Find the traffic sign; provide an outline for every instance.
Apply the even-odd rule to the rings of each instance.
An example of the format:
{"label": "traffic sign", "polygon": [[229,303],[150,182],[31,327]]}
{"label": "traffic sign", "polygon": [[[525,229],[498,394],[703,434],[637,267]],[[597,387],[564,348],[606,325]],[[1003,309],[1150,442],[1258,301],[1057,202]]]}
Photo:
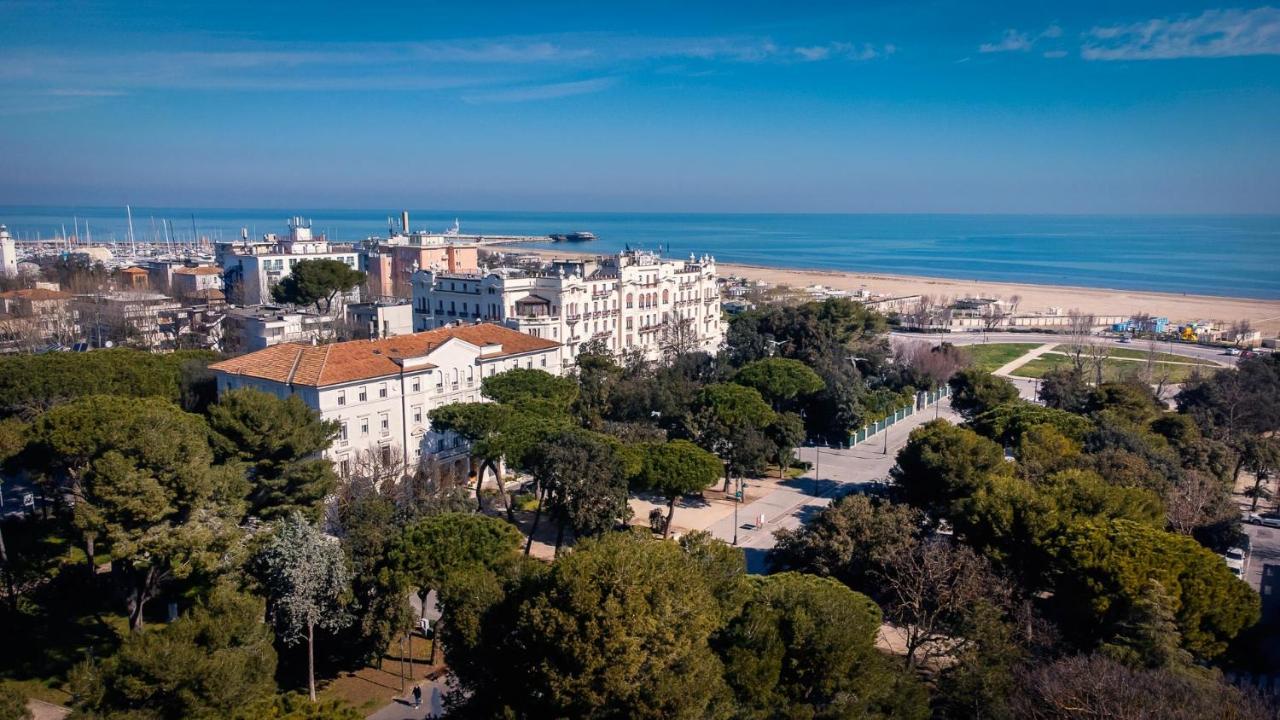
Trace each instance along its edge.
{"label": "traffic sign", "polygon": [[34,506],[34,495],[31,493],[27,493],[23,495],[23,506],[30,507]]}

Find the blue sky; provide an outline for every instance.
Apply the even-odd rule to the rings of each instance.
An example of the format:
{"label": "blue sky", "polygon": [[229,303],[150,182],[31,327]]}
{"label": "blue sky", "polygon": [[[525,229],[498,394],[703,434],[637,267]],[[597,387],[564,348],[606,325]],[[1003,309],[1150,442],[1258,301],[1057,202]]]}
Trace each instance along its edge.
{"label": "blue sky", "polygon": [[280,207],[435,207],[440,209],[807,212],[1280,212],[1280,8],[1255,4],[948,2],[562,2],[476,3],[66,2],[0,1],[0,204],[106,204]]}

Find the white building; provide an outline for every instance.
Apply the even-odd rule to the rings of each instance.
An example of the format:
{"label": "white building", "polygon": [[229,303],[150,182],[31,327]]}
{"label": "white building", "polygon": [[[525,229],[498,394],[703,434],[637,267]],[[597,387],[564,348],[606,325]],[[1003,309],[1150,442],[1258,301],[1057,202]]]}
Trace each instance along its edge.
{"label": "white building", "polygon": [[16,244],[14,239],[6,226],[0,224],[0,275],[15,276],[18,274]]}
{"label": "white building", "polygon": [[413,332],[413,315],[411,302],[407,299],[402,300],[370,302],[349,304],[346,308],[348,321],[354,328],[354,336],[365,339],[409,334]]}
{"label": "white building", "polygon": [[[354,248],[331,245],[326,238],[313,236],[309,221],[296,217],[289,220],[289,237],[281,238],[272,233],[265,235],[263,241],[224,244],[219,247],[219,260],[228,284],[226,291],[229,302],[241,305],[258,305],[272,302],[271,288],[289,275],[294,265],[301,260],[331,259],[343,262],[353,269],[359,269],[358,253]],[[358,299],[358,290],[354,290],[350,299]]]}
{"label": "white building", "polygon": [[572,363],[583,344],[597,340],[614,353],[637,349],[650,360],[677,351],[702,350],[714,353],[723,342],[723,327],[714,259],[707,257],[685,261],[664,260],[655,253],[631,251],[614,256],[553,262],[542,272],[532,273],[508,270],[477,274],[419,271],[413,277],[414,327],[419,330],[441,327],[454,322],[497,321],[529,334],[565,344],[565,363]]}
{"label": "white building", "polygon": [[454,435],[432,432],[428,417],[429,410],[452,403],[481,401],[481,379],[516,367],[540,369],[553,374],[560,374],[560,345],[493,324],[453,327],[377,340],[364,340],[323,345],[282,344],[209,366],[215,373],[219,392],[250,386],[283,397],[295,394],[327,420],[338,422],[341,434],[326,454],[345,478],[369,461],[385,467],[400,463],[408,470],[429,464],[462,480],[471,470],[466,445]]}
{"label": "white building", "polygon": [[260,306],[247,308],[233,308],[228,311],[225,321],[225,346],[231,352],[250,352],[285,343],[303,343],[314,344],[332,337],[334,320],[333,316],[273,306]]}

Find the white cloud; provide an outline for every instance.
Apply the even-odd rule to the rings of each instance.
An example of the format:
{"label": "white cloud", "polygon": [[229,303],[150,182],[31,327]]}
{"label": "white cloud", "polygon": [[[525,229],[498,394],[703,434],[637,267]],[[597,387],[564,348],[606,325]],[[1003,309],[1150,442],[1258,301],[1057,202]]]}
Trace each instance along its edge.
{"label": "white cloud", "polygon": [[1126,25],[1101,26],[1090,29],[1081,56],[1091,60],[1148,60],[1190,58],[1208,58],[1280,54],[1280,8],[1260,7],[1251,10],[1229,9],[1212,9],[1194,17],[1158,18]]}
{"label": "white cloud", "polygon": [[817,61],[826,59],[830,55],[831,51],[830,47],[820,46],[813,46],[809,47],[796,47],[793,51],[807,61]]}
{"label": "white cloud", "polygon": [[984,43],[979,46],[979,52],[984,53],[1011,52],[1024,52],[1031,49],[1033,42],[1025,33],[1012,29],[1007,29],[998,43]]}
{"label": "white cloud", "polygon": [[864,61],[892,55],[896,52],[896,47],[892,44],[877,45],[868,43],[832,42],[824,45],[812,46],[800,46],[793,48],[793,53],[799,56],[802,61],[813,62],[839,58],[843,59]]}
{"label": "white cloud", "polygon": [[[1048,26],[1045,30],[1034,36],[1022,31],[1012,28],[1006,30],[998,43],[984,43],[979,46],[979,52],[984,53],[1015,52],[1026,52],[1031,50],[1039,41],[1059,39],[1063,34],[1063,29],[1055,23]],[[1059,57],[1056,55],[1050,55],[1046,53],[1046,57]]]}
{"label": "white cloud", "polygon": [[482,92],[464,94],[462,99],[466,102],[474,104],[493,103],[513,103],[546,100],[594,93],[606,90],[616,84],[618,78],[602,77],[587,80],[515,87]]}
{"label": "white cloud", "polygon": [[1064,50],[1052,50],[1050,51],[1046,51],[1043,53],[1043,57],[1051,59],[1056,59],[1065,57],[1068,53]]}

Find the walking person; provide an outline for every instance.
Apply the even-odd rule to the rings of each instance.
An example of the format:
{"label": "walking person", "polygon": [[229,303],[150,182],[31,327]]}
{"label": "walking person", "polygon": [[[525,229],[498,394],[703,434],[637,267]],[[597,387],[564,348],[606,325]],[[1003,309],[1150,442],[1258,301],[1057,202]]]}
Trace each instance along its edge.
{"label": "walking person", "polygon": [[420,707],[422,695],[422,691],[420,685],[415,685],[412,692],[413,698],[413,705],[414,709],[418,709]]}

